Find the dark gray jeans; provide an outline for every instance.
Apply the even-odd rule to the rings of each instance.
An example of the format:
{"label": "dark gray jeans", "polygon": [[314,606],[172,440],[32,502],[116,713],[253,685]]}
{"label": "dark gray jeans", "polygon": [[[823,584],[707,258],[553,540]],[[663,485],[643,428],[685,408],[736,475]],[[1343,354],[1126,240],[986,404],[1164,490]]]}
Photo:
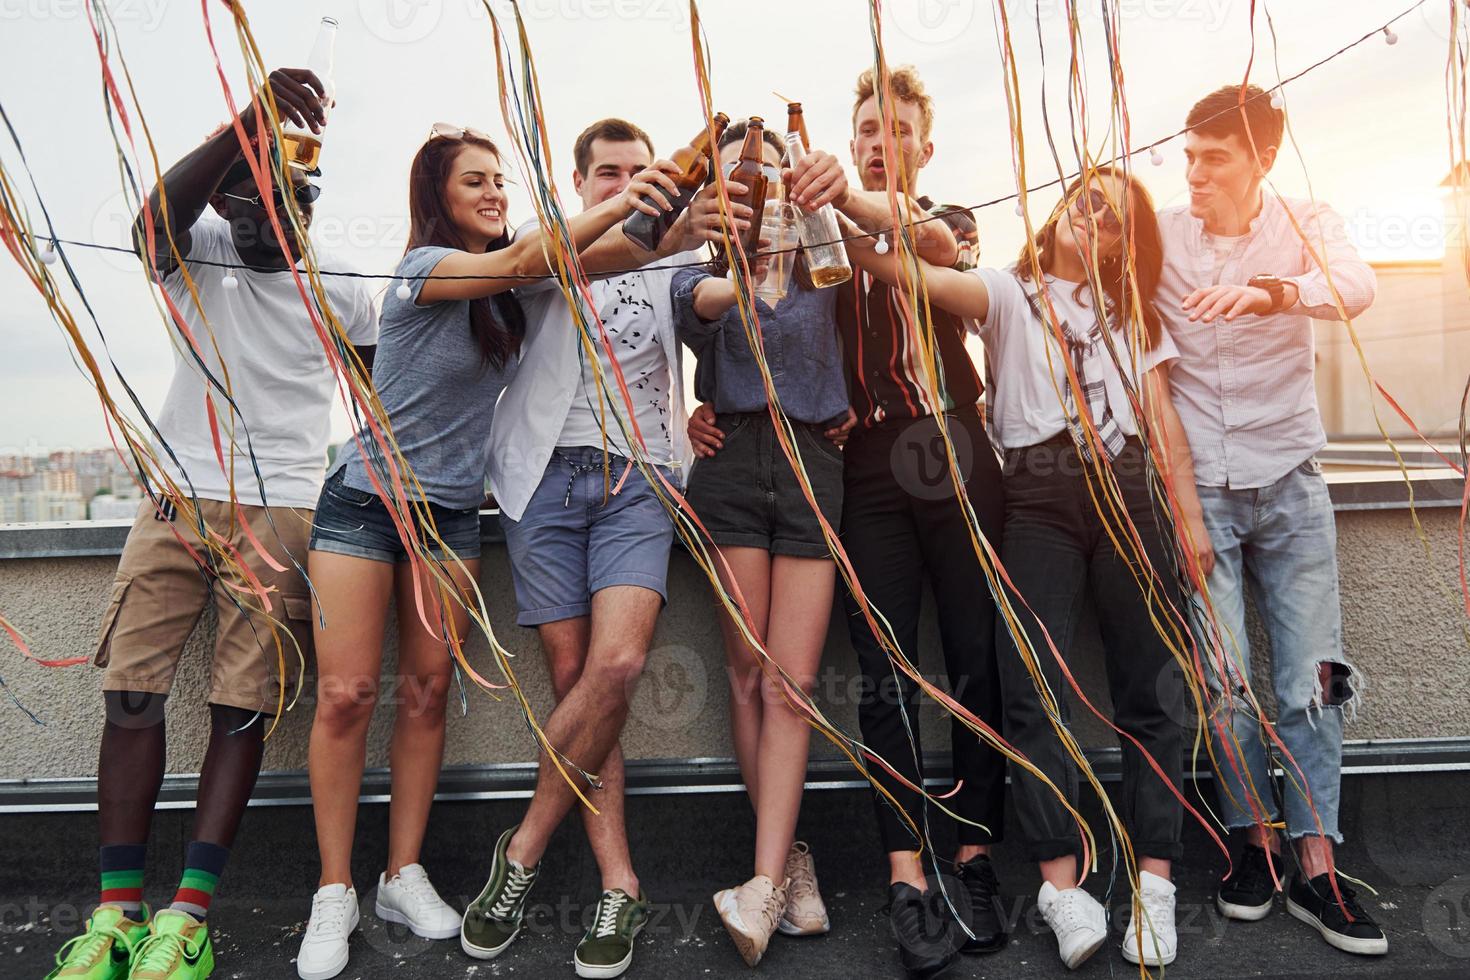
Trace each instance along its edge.
{"label": "dark gray jeans", "polygon": [[[1134,574],[1148,578],[1115,548],[1090,494],[1084,469],[1069,436],[1064,434],[1045,443],[1007,452],[1004,466],[1005,510],[1002,559],[1029,610],[1014,593],[1009,597],[1034,650],[1041,671],[1066,723],[1071,689],[1039,626],[1043,625],[1071,672],[1076,670],[1076,629],[1087,599],[1093,601],[1101,633],[1115,726],[1137,739],[1177,789],[1182,779],[1184,688],[1181,674],[1150,616],[1184,631],[1172,560],[1155,516],[1139,442],[1131,437],[1113,465],[1122,496],[1149,560],[1168,592],[1146,596]],[[997,619],[997,646],[1006,738],[1061,789],[1075,807],[1080,776],[1047,716],[1035,682],[1002,619]],[[1135,746],[1123,739],[1123,782],[1119,809],[1138,855],[1171,860],[1181,857],[1182,805]],[[1043,861],[1081,852],[1077,825],[1049,786],[1012,763],[1013,796],[1028,860]],[[1100,692],[1086,692],[1095,705]]]}

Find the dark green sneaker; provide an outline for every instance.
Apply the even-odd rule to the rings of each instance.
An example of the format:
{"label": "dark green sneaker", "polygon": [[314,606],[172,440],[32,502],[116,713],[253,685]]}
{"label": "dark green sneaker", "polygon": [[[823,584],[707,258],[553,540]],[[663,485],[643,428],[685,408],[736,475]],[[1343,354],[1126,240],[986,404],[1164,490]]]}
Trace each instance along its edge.
{"label": "dark green sneaker", "polygon": [[649,919],[648,902],[641,892],[637,900],[632,899],[622,888],[602,892],[590,927],[576,948],[574,960],[577,976],[584,978],[614,978],[624,973],[631,964],[635,939]]}
{"label": "dark green sneaker", "polygon": [[490,877],[480,894],[469,904],[463,919],[460,933],[462,950],[473,958],[487,960],[495,958],[515,940],[522,928],[526,900],[539,872],[539,866],[528,869],[507,858],[506,849],[517,827],[512,826],[500,836],[495,849]]}

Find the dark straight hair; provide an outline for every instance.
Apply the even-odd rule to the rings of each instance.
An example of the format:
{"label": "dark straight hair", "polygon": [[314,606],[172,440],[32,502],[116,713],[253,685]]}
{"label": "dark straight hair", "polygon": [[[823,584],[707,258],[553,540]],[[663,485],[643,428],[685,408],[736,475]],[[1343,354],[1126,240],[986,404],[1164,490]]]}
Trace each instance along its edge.
{"label": "dark straight hair", "polygon": [[[749,119],[743,119],[728,125],[718,142],[717,151],[737,142],[743,143],[749,128]],[[797,247],[793,269],[793,279],[800,288],[811,290],[816,288],[811,279],[803,249]],[[711,244],[716,256],[711,268],[716,276],[723,276],[728,272],[730,258],[722,242],[716,242]],[[781,135],[770,128],[763,128],[763,144],[775,149],[784,163],[786,146]],[[718,166],[718,153],[712,164]]]}
{"label": "dark straight hair", "polygon": [[[1120,237],[1116,252],[1099,257],[1100,285],[1107,299],[1108,311],[1118,329],[1125,329],[1134,309],[1134,285],[1138,295],[1138,311],[1145,328],[1145,348],[1152,350],[1160,341],[1163,327],[1155,303],[1163,262],[1162,238],[1151,196],[1141,182],[1121,169],[1109,164],[1091,169],[1090,177],[1113,176],[1123,181],[1128,189],[1128,202],[1119,202],[1125,237]],[[1024,280],[1037,280],[1052,267],[1056,248],[1055,231],[1057,223],[1066,216],[1069,205],[1086,186],[1086,178],[1080,177],[1069,184],[1056,212],[1037,234],[1034,241],[1040,268],[1033,268],[1030,248],[1023,246],[1016,267],[1018,276]],[[1075,291],[1079,299],[1088,285],[1082,282]],[[1130,252],[1133,257],[1131,278],[1127,258]]]}
{"label": "dark straight hair", "polygon": [[[461,152],[470,145],[486,149],[500,159],[499,151],[490,140],[467,133],[458,138],[436,136],[423,143],[412,161],[409,181],[410,234],[406,251],[427,246],[441,246],[468,252],[467,244],[452,219],[445,193],[454,163]],[[523,309],[511,290],[469,301],[470,328],[484,363],[501,369],[518,350],[527,324]],[[496,251],[510,245],[508,230],[487,245],[486,252]]]}

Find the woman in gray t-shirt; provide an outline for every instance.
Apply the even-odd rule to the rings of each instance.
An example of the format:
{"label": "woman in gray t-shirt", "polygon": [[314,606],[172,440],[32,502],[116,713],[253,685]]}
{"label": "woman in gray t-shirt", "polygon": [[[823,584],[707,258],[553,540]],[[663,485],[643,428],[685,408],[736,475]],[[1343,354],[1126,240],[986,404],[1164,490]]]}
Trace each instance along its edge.
{"label": "woman in gray t-shirt", "polygon": [[[549,273],[539,234],[512,243],[506,233],[506,198],[500,154],[487,136],[438,123],[413,160],[410,175],[410,243],[383,304],[373,380],[384,411],[375,426],[365,424],[344,447],[317,500],[308,564],[314,599],[313,631],[318,665],[318,694],[309,760],[322,873],[298,959],[301,976],[333,976],[347,964],[347,937],[358,917],[350,860],[368,724],[374,709],[388,602],[396,601],[399,627],[398,681],[407,698],[395,721],[391,755],[393,764],[388,867],[377,883],[376,912],[429,939],[457,936],[461,916],[440,899],[417,860],[443,756],[445,703],[453,662],[447,636],[462,642],[471,627],[466,603],[479,573],[479,508],[484,499],[485,447],[495,402],[515,369],[524,318],[511,290]],[[672,185],[665,174],[650,169],[636,176],[623,194],[567,220],[573,241],[584,248],[636,209],[655,211],[638,198]]]}

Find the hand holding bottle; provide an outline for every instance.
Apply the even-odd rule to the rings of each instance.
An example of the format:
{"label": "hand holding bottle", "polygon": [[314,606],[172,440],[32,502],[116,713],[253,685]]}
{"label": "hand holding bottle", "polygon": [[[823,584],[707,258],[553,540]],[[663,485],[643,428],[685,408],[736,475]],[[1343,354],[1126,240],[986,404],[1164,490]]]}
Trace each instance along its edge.
{"label": "hand holding bottle", "polygon": [[842,164],[833,154],[818,150],[804,155],[794,165],[783,170],[782,176],[788,188],[788,200],[810,213],[815,212],[829,204],[840,207],[845,201],[849,192],[848,180]]}
{"label": "hand holding bottle", "polygon": [[[308,129],[313,133],[320,133],[326,122],[326,87],[311,69],[297,68],[279,68],[271,72],[256,97],[263,106],[269,94],[273,96],[283,126],[290,124],[302,129]],[[251,103],[242,110],[239,119],[249,135],[254,135],[256,124],[255,104]]]}

